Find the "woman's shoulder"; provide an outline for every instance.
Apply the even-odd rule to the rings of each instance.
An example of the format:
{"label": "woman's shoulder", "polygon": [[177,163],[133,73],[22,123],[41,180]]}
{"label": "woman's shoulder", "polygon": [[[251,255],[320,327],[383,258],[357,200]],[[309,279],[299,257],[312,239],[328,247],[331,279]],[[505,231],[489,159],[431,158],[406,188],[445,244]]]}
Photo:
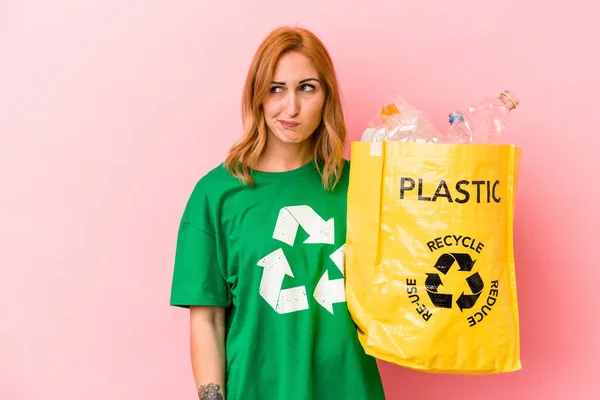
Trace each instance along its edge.
{"label": "woman's shoulder", "polygon": [[229,180],[236,180],[229,172],[226,167],[224,162],[222,162],[217,165],[212,165],[214,166],[209,167],[208,171],[206,172],[199,178],[198,183],[208,184],[213,183],[220,183],[225,182]]}
{"label": "woman's shoulder", "polygon": [[193,190],[193,194],[200,194],[204,195],[213,194],[217,194],[228,191],[229,189],[240,185],[240,181],[227,170],[224,163],[220,163],[218,165],[210,167],[210,169],[198,178]]}
{"label": "woman's shoulder", "polygon": [[343,169],[345,173],[349,173],[348,172],[350,168],[350,160],[344,158],[343,161],[344,165]]}
{"label": "woman's shoulder", "polygon": [[213,166],[196,180],[188,199],[184,212],[183,219],[197,227],[203,227],[205,228],[213,223],[214,212],[222,201],[232,189],[240,186],[240,181],[228,172],[223,162],[217,166]]}
{"label": "woman's shoulder", "polygon": [[350,161],[346,159],[343,159],[343,163],[342,176],[345,180],[348,180],[351,166]]}

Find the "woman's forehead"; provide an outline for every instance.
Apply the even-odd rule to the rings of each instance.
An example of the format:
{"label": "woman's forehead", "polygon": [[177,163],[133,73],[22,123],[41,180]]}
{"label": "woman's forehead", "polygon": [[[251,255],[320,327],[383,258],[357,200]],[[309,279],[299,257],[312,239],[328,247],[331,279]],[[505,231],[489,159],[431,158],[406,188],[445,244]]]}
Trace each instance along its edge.
{"label": "woman's forehead", "polygon": [[273,81],[283,82],[290,84],[298,83],[303,80],[311,78],[318,78],[318,73],[311,59],[303,54],[296,52],[292,52],[283,55],[278,61],[273,76]]}

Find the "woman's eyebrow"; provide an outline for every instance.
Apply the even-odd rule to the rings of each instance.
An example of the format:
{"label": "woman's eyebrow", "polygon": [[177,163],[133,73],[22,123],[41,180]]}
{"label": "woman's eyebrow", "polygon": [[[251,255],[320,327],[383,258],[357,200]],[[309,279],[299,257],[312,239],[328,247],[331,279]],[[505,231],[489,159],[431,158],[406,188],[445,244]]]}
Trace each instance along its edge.
{"label": "woman's eyebrow", "polygon": [[[300,80],[299,83],[300,84],[311,81],[315,81],[320,83],[320,81],[316,78],[305,78],[307,79]],[[285,86],[286,84],[285,82],[277,81],[272,81],[271,84]]]}
{"label": "woman's eyebrow", "polygon": [[308,79],[304,79],[300,81],[299,80],[299,84],[300,84],[310,81],[315,81],[320,83],[320,81],[316,78],[306,78]]}

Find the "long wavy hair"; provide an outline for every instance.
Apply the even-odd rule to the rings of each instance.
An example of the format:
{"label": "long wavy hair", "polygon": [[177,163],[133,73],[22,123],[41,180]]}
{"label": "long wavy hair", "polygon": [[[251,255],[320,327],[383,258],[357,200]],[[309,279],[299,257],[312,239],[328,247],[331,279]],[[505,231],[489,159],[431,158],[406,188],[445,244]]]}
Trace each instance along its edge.
{"label": "long wavy hair", "polygon": [[326,190],[332,190],[340,179],[344,164],[343,154],[346,137],[346,128],[338,83],[332,60],[323,43],[311,32],[303,28],[295,27],[282,27],[274,30],[264,39],[256,52],[249,68],[242,96],[242,110],[243,134],[240,140],[232,146],[225,161],[225,166],[230,173],[248,185],[253,186],[254,182],[251,175],[252,166],[256,163],[265,148],[267,140],[267,128],[262,105],[269,92],[276,65],[281,56],[289,52],[297,52],[309,57],[326,89],[321,122],[311,137],[314,146],[313,161],[317,167]]}

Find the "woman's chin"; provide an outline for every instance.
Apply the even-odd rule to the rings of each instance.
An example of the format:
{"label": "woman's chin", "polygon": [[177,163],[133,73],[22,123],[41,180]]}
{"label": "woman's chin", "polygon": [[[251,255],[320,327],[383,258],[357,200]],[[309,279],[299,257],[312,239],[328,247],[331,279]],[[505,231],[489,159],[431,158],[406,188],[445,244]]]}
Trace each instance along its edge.
{"label": "woman's chin", "polygon": [[290,130],[280,131],[277,136],[278,140],[286,144],[299,144],[304,142],[308,139],[310,135],[304,135],[300,133]]}

